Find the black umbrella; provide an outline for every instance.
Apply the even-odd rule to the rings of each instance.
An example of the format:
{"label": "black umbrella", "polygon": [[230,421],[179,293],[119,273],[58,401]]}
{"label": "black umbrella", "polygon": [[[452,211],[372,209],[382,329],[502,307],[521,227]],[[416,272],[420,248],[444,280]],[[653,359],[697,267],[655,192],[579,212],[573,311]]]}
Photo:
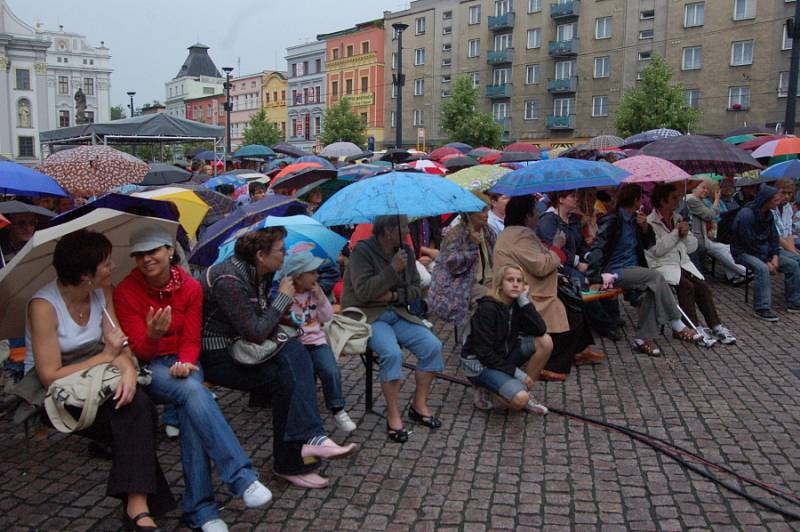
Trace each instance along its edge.
{"label": "black umbrella", "polygon": [[411,154],[406,150],[393,148],[387,150],[386,153],[381,156],[380,160],[390,162],[393,164],[399,164],[404,163],[411,159]]}
{"label": "black umbrella", "polygon": [[726,132],[721,138],[726,138],[734,136],[744,135],[751,134],[755,135],[764,134],[774,135],[777,132],[773,129],[759,126],[745,126]]}
{"label": "black umbrella", "polygon": [[456,156],[445,159],[441,164],[449,170],[457,170],[466,168],[478,165],[480,163],[472,157],[464,156]]}
{"label": "black umbrella", "polygon": [[281,153],[288,155],[292,157],[301,157],[303,156],[314,155],[288,143],[280,143],[272,147],[272,150],[276,152]]}
{"label": "black umbrella", "polygon": [[150,165],[150,171],[139,184],[144,186],[159,185],[166,185],[185,182],[190,180],[192,176],[191,172],[185,170],[169,164],[159,163],[154,163]]}
{"label": "black umbrella", "polygon": [[320,168],[305,168],[296,172],[290,173],[275,180],[270,186],[271,189],[277,191],[297,191],[308,187],[311,185],[318,186],[327,181],[337,178],[338,174],[336,170]]}
{"label": "black umbrella", "polygon": [[344,160],[347,162],[353,162],[369,158],[373,156],[373,152],[368,151],[364,151],[364,152],[346,157]]}
{"label": "black umbrella", "polygon": [[199,154],[207,150],[206,148],[198,147],[199,148],[194,148],[187,152],[186,154],[186,158],[189,159],[193,159]]}
{"label": "black umbrella", "polygon": [[541,159],[541,158],[538,154],[531,152],[504,151],[497,160],[496,163],[520,162],[533,161],[537,161]]}

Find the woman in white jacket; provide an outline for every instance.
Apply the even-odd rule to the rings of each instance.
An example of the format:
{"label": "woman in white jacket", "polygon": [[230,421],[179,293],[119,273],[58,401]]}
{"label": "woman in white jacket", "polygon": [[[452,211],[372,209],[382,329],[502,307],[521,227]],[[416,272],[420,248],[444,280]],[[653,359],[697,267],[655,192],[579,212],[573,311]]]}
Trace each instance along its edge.
{"label": "woman in white jacket", "polygon": [[693,325],[697,326],[696,306],[700,309],[710,330],[710,333],[698,327],[698,332],[703,333],[704,339],[700,342],[709,347],[718,341],[724,344],[734,343],[737,339],[721,324],[716,308],[711,290],[701,273],[691,261],[688,255],[697,249],[698,243],[687,222],[675,211],[682,195],[672,184],[660,184],[653,191],[651,201],[654,209],[647,219],[656,236],[656,244],[644,252],[649,267],[660,272],[668,283],[676,288],[678,303]]}

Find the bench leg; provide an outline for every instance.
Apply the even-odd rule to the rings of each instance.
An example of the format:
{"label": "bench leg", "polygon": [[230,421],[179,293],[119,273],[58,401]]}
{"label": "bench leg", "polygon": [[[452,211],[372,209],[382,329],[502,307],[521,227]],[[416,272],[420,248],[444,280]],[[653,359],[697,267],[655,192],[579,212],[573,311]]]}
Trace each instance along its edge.
{"label": "bench leg", "polygon": [[749,298],[749,290],[750,280],[749,282],[750,269],[746,267],[745,276],[744,290],[745,298],[745,302],[747,305]]}
{"label": "bench leg", "polygon": [[368,349],[365,354],[366,378],[365,403],[366,409],[367,412],[372,410],[374,404],[373,393],[373,374],[374,354],[372,350]]}

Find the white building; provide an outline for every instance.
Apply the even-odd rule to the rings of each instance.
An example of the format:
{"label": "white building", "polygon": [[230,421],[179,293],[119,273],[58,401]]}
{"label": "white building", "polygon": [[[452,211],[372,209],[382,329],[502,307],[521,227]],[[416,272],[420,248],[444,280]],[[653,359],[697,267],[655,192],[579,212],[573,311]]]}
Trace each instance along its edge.
{"label": "white building", "polygon": [[205,96],[210,96],[222,93],[224,80],[219,71],[208,54],[209,47],[203,44],[197,43],[188,48],[189,54],[175,78],[165,83],[166,113],[179,118],[186,118],[185,101]]}

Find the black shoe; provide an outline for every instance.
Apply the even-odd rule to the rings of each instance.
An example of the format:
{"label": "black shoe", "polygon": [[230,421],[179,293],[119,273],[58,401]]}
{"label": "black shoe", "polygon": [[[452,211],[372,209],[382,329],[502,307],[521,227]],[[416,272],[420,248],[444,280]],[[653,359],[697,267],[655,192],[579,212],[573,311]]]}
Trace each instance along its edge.
{"label": "black shoe", "polygon": [[408,441],[409,434],[406,430],[402,428],[398,429],[392,429],[387,420],[387,436],[390,441],[397,443],[404,443]]}
{"label": "black shoe", "polygon": [[760,309],[754,311],[754,315],[758,318],[765,321],[771,322],[775,322],[779,321],[779,316],[770,309]]}
{"label": "black shoe", "polygon": [[437,418],[433,416],[424,416],[415,409],[413,405],[409,405],[408,414],[409,418],[414,422],[419,423],[433,429],[440,428],[442,425],[441,421]]}
{"label": "black shoe", "polygon": [[607,331],[602,335],[614,342],[618,342],[618,341],[622,340],[623,336],[621,329],[611,329]]}
{"label": "black shoe", "polygon": [[790,313],[800,313],[800,305],[794,304],[788,304],[786,310]]}
{"label": "black shoe", "polygon": [[161,529],[155,526],[144,526],[138,525],[138,521],[146,517],[153,517],[149,512],[143,512],[131,518],[123,506],[123,515],[122,519],[123,523],[123,527],[126,531],[143,532],[161,532]]}
{"label": "black shoe", "polygon": [[272,396],[269,392],[259,391],[254,391],[249,393],[248,408],[272,408]]}
{"label": "black shoe", "polygon": [[736,287],[743,285],[751,280],[749,279],[744,276],[738,276],[727,281],[733,286]]}

